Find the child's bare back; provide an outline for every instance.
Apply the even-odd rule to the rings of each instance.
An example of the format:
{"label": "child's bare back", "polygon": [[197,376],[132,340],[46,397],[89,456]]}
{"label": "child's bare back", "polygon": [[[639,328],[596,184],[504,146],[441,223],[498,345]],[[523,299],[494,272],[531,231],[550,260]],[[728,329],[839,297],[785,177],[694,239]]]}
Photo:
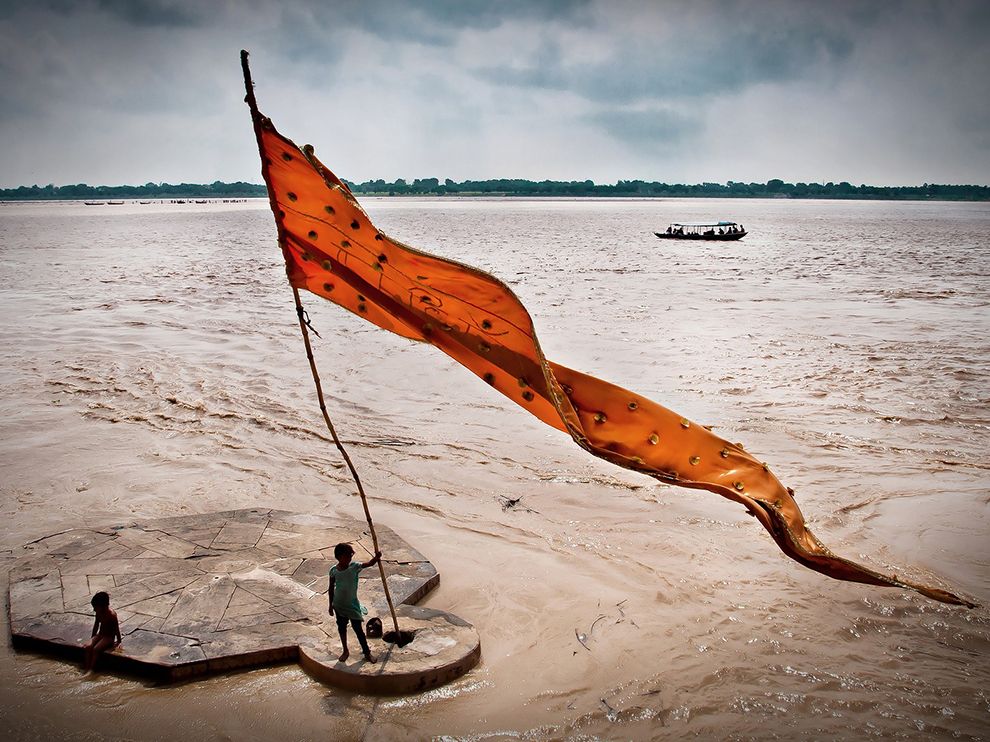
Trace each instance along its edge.
{"label": "child's bare back", "polygon": [[88,674],[92,672],[99,654],[110,649],[118,647],[122,641],[117,613],[109,607],[109,595],[102,591],[95,594],[91,600],[95,614],[95,618],[91,638],[84,647],[85,654],[84,671]]}

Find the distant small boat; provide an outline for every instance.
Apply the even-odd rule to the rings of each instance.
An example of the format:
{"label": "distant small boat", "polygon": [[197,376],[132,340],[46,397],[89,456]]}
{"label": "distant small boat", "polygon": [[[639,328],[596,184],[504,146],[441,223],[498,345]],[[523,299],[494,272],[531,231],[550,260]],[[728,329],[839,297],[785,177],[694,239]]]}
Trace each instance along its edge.
{"label": "distant small boat", "polygon": [[198,204],[206,204],[210,202],[207,200],[196,200],[195,203]]}
{"label": "distant small boat", "polygon": [[125,201],[109,201],[108,200],[107,205],[123,205]]}
{"label": "distant small boat", "polygon": [[85,205],[90,206],[105,205],[105,202],[100,201],[102,202],[84,202]]}
{"label": "distant small boat", "polygon": [[741,224],[729,221],[720,221],[704,223],[671,223],[665,232],[654,232],[657,237],[663,239],[710,240],[721,241],[738,240],[748,234]]}
{"label": "distant small boat", "polygon": [[140,201],[139,203],[143,205],[146,205],[151,203],[151,201]]}

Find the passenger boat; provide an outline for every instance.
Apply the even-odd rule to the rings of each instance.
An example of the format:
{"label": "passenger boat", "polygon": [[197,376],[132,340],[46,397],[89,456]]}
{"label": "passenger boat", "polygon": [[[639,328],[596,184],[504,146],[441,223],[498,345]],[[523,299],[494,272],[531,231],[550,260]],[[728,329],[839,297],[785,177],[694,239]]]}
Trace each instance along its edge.
{"label": "passenger boat", "polygon": [[713,240],[719,241],[738,240],[745,236],[747,232],[742,225],[731,221],[720,221],[716,222],[694,223],[672,223],[665,232],[654,232],[657,237],[663,239]]}

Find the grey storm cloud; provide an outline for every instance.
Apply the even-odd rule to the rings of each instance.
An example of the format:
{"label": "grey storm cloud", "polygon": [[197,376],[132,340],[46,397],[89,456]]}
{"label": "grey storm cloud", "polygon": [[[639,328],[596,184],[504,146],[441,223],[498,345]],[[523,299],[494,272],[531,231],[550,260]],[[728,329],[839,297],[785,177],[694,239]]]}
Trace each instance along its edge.
{"label": "grey storm cloud", "polygon": [[346,21],[386,40],[401,40],[440,45],[449,45],[455,42],[458,32],[468,29],[489,30],[500,26],[509,20],[536,23],[550,21],[586,22],[590,0],[553,0],[542,2],[531,0],[503,0],[497,3],[486,0],[427,0],[415,3],[405,2],[371,3],[354,0],[347,3],[343,16]]}
{"label": "grey storm cloud", "polygon": [[118,16],[138,26],[159,27],[183,27],[202,26],[207,20],[206,13],[210,3],[193,4],[182,2],[171,2],[167,0],[97,0],[98,6],[108,12]]}
{"label": "grey storm cloud", "polygon": [[[531,0],[424,0],[417,2],[402,0],[336,0],[332,2],[288,2],[278,5],[270,35],[273,45],[290,60],[324,68],[341,62],[343,43],[348,34],[358,30],[387,44],[402,46],[419,45],[444,49],[455,45],[465,31],[490,31],[511,22],[537,25],[549,22],[579,26],[590,24],[591,0],[553,0],[538,2]],[[320,72],[302,70],[301,74],[314,75]]]}
{"label": "grey storm cloud", "polygon": [[[46,4],[26,5],[19,12],[0,17],[0,120],[15,120],[22,126],[30,125],[31,117],[73,116],[73,108],[112,111],[124,114],[198,109],[201,113],[213,107],[215,98],[207,93],[213,85],[212,76],[198,74],[202,62],[183,53],[186,44],[178,44],[161,33],[162,23],[171,29],[180,16],[164,12],[161,3],[138,3],[145,10],[129,9],[125,16],[117,15],[116,7],[125,3],[71,3],[50,1]],[[183,20],[181,29],[194,27]]]}
{"label": "grey storm cloud", "polygon": [[593,101],[617,103],[702,97],[733,91],[759,83],[789,81],[832,68],[849,58],[855,43],[847,33],[808,25],[787,28],[717,25],[669,43],[640,38],[631,40],[614,49],[607,59],[589,63],[563,63],[563,51],[556,41],[549,41],[523,67],[516,64],[479,68],[476,73],[482,79],[499,84],[569,91]]}
{"label": "grey storm cloud", "polygon": [[647,177],[660,171],[680,177],[750,179],[796,171],[793,178],[894,179],[987,181],[990,162],[990,2],[983,0],[501,0],[0,0],[0,155],[0,171],[9,184],[29,179],[156,178],[244,179],[256,176],[249,131],[244,129],[238,50],[250,49],[262,99],[274,115],[318,144],[323,137],[354,159],[348,177],[419,177],[418,168],[459,177]]}
{"label": "grey storm cloud", "polygon": [[[85,16],[93,14],[102,14],[117,18],[139,27],[181,28],[203,25],[209,21],[210,2],[193,3],[186,0],[36,0],[20,3],[15,0],[6,4],[6,13],[12,13],[20,5],[22,9],[29,7],[34,13],[47,11],[55,15],[70,16]],[[4,10],[0,10],[0,18],[5,14]]]}
{"label": "grey storm cloud", "polygon": [[703,125],[701,117],[695,114],[662,109],[628,110],[608,108],[594,112],[587,117],[595,126],[600,126],[620,141],[637,148],[641,147],[662,148],[694,139]]}
{"label": "grey storm cloud", "polygon": [[511,19],[534,23],[567,20],[579,23],[588,21],[586,10],[592,6],[592,0],[419,0],[287,0],[267,3],[263,0],[243,0],[233,3],[220,3],[201,0],[34,0],[33,7],[64,15],[104,14],[136,26],[155,27],[195,27],[243,19],[260,10],[277,8],[283,31],[310,31],[332,35],[346,29],[359,28],[386,41],[399,41],[445,46],[455,43],[458,32],[466,29],[491,30]]}

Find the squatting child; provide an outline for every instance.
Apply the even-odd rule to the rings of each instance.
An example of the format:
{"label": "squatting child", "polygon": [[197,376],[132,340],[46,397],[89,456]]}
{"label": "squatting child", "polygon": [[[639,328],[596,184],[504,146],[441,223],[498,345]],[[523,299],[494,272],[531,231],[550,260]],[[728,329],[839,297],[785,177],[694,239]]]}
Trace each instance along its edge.
{"label": "squatting child", "polygon": [[362,626],[363,616],[367,611],[361,606],[357,596],[359,574],[361,570],[373,566],[379,562],[382,553],[376,552],[371,560],[365,563],[352,563],[354,548],[346,542],[335,545],[334,556],[339,562],[329,570],[329,615],[335,615],[342,646],[342,653],[339,658],[342,663],[350,657],[347,642],[347,624],[349,620],[362,649],[365,659],[372,664],[378,660],[371,654]]}
{"label": "squatting child", "polygon": [[95,613],[95,618],[91,638],[85,646],[84,672],[88,673],[92,672],[99,654],[120,645],[122,641],[118,619],[116,612],[110,608],[110,597],[107,592],[101,591],[92,596],[91,603]]}

